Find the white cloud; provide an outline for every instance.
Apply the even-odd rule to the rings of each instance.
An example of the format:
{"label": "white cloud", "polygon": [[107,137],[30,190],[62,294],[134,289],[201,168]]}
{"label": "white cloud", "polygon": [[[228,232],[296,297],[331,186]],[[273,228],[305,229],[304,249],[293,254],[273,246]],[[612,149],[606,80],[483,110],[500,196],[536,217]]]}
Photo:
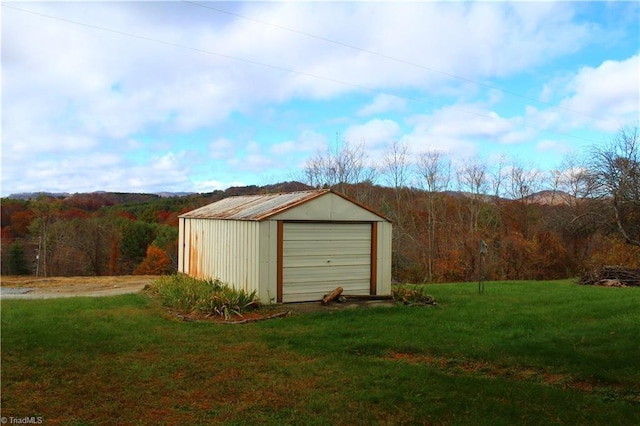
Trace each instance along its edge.
{"label": "white cloud", "polygon": [[306,153],[311,154],[325,147],[327,143],[327,137],[312,130],[304,130],[297,138],[296,140],[290,140],[274,144],[269,149],[270,153],[277,156],[286,156],[299,153]]}
{"label": "white cloud", "polygon": [[528,139],[530,133],[526,130],[521,128],[520,118],[505,118],[481,104],[458,104],[442,108],[429,115],[417,115],[409,118],[408,124],[413,125],[418,129],[428,129],[427,133],[433,135],[435,139],[442,138],[452,139],[481,140],[491,143],[513,143],[522,142]]}
{"label": "white cloud", "polygon": [[573,152],[573,148],[566,143],[556,140],[549,139],[545,139],[537,142],[536,148],[539,152],[544,153],[553,153],[568,154]]}
{"label": "white cloud", "polygon": [[[89,192],[101,190],[125,192],[165,191],[180,190],[188,185],[187,169],[180,155],[168,154],[154,158],[140,164],[134,164],[119,155],[102,152],[96,152],[89,154],[74,155],[58,160],[37,160],[31,163],[29,167],[20,171],[20,177],[3,176],[3,190],[9,187],[11,192],[18,192],[38,190],[58,192],[70,192],[69,188],[73,188],[73,192]],[[39,182],[39,188],[32,187],[32,182]]]}
{"label": "white cloud", "polygon": [[[341,93],[359,90],[357,86],[376,88],[437,87],[443,82],[453,83],[446,75],[313,38],[240,19],[222,19],[218,13],[186,4],[74,3],[55,5],[43,3],[20,5],[27,9],[151,39],[146,40],[85,27],[9,9],[3,14],[3,33],[8,44],[3,65],[6,95],[10,99],[36,99],[59,112],[42,111],[34,121],[49,124],[52,118],[67,118],[74,129],[100,137],[122,138],[149,128],[188,130],[218,122],[232,113],[270,102],[282,102],[294,96],[327,98]],[[572,23],[565,6],[551,5],[529,8],[520,4],[477,3],[472,5],[429,3],[357,3],[347,7],[338,3],[242,3],[241,12],[278,25],[294,28],[450,73],[457,73],[470,78],[508,74],[547,61],[585,41],[588,27]],[[398,108],[402,103],[381,94],[362,114],[370,114],[387,107]],[[262,67],[257,62],[318,76],[324,79]],[[253,62],[248,63],[205,53],[212,52]],[[200,52],[174,47],[171,42],[200,50]],[[355,84],[346,86],[330,80],[337,80]],[[187,19],[190,26],[181,25]]]}
{"label": "white cloud", "polygon": [[368,116],[393,111],[401,111],[406,108],[407,100],[396,96],[385,94],[378,94],[370,104],[366,105],[356,112],[358,116]]}
{"label": "white cloud", "polygon": [[557,107],[548,106],[541,108],[526,106],[526,122],[535,128],[563,132],[578,129],[590,128],[598,131],[614,132],[623,125],[636,122],[640,114],[640,62],[638,54],[621,61],[608,60],[595,67],[582,67],[572,75],[553,80],[544,86],[543,93],[545,99],[558,97],[558,93],[562,95]]}
{"label": "white cloud", "polygon": [[397,138],[400,132],[400,128],[397,122],[387,119],[373,119],[362,125],[352,125],[344,132],[344,139],[351,143],[358,144],[362,143],[369,148],[375,148],[390,142]]}
{"label": "white cloud", "polygon": [[232,158],[235,154],[234,147],[234,143],[230,140],[224,137],[220,137],[211,142],[208,147],[210,157],[213,159],[220,160]]}
{"label": "white cloud", "polygon": [[[620,62],[611,60],[603,62],[598,68],[583,67],[577,74],[571,84],[574,94],[560,103],[563,108],[587,114],[593,117],[575,117],[583,123],[587,122],[597,129],[608,131],[615,131],[622,125],[638,119],[640,112],[640,56],[636,55]],[[596,116],[599,120],[591,118]]]}

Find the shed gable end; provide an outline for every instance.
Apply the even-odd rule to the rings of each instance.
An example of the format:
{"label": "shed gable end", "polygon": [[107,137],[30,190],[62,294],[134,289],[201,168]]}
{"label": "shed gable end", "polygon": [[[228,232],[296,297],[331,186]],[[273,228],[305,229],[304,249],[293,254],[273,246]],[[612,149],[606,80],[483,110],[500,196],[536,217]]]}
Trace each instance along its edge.
{"label": "shed gable end", "polygon": [[386,219],[332,192],[328,192],[322,195],[270,217],[271,220],[306,221],[352,221],[373,222],[386,221]]}

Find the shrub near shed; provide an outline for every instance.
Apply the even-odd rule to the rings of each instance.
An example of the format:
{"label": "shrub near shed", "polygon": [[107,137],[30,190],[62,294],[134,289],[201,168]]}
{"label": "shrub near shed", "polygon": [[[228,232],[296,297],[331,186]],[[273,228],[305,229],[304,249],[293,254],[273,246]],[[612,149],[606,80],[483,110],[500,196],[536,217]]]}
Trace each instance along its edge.
{"label": "shrub near shed", "polygon": [[255,291],[249,294],[244,291],[231,288],[219,280],[202,280],[179,274],[178,275],[164,276],[153,282],[147,290],[165,306],[176,311],[181,315],[186,315],[207,318],[214,316],[221,317],[227,320],[235,315],[240,316],[250,310],[260,306]]}

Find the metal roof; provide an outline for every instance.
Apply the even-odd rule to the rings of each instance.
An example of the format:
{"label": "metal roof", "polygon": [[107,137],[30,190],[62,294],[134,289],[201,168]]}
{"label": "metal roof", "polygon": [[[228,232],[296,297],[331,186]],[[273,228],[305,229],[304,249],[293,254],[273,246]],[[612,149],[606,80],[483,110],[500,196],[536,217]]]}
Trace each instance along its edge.
{"label": "metal roof", "polygon": [[387,221],[391,222],[391,220],[368,207],[340,193],[330,189],[323,189],[319,190],[301,191],[296,192],[229,197],[178,216],[184,218],[219,219],[254,221],[261,221],[326,194],[332,193],[362,208]]}
{"label": "metal roof", "polygon": [[225,219],[232,220],[251,220],[260,221],[320,196],[330,192],[327,188],[322,190],[303,191],[297,192],[257,195],[229,197],[186,213],[179,216],[185,218]]}

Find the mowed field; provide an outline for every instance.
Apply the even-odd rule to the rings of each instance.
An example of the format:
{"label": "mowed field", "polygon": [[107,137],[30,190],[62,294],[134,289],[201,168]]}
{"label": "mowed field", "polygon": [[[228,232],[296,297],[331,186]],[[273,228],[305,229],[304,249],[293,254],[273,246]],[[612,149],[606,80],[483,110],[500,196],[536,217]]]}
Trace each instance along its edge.
{"label": "mowed field", "polygon": [[488,282],[481,296],[475,284],[428,285],[428,291],[439,301],[436,307],[414,307],[398,306],[296,313],[271,320],[234,325],[211,321],[180,321],[144,292],[126,295],[39,300],[2,300],[1,396],[3,417],[39,416],[47,424],[319,424],[498,424],[640,424],[640,289],[579,286],[570,281],[547,282]]}

